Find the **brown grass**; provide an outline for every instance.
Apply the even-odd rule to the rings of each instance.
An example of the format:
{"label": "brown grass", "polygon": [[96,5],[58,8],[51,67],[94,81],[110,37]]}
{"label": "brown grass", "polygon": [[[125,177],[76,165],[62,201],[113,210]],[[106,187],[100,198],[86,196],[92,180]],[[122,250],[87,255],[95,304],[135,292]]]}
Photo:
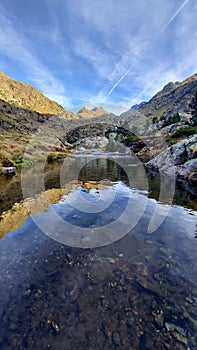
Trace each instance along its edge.
{"label": "brown grass", "polygon": [[0,136],[0,167],[3,160],[12,160],[16,161],[18,159],[22,156],[28,159],[34,163],[40,159],[47,158],[48,154],[53,154],[53,159],[61,158],[62,157],[67,157],[68,151],[64,145],[58,140],[54,145],[51,145],[50,140],[46,137],[42,136],[33,140],[30,135],[22,135],[15,132],[15,133],[3,130],[2,134]]}

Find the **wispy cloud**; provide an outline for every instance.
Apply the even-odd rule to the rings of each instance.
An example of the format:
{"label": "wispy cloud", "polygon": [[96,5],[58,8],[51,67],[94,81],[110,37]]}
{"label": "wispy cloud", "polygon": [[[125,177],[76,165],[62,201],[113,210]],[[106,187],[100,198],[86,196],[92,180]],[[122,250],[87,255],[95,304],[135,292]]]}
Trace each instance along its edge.
{"label": "wispy cloud", "polygon": [[[185,10],[179,19],[173,29],[173,50],[172,55],[173,61],[166,56],[166,59],[162,59],[159,63],[152,68],[151,65],[149,70],[143,71],[143,67],[138,68],[138,74],[135,79],[135,86],[139,86],[139,93],[129,96],[128,99],[133,104],[152,96],[157,92],[162,89],[164,85],[171,81],[180,81],[192,74],[197,73],[197,63],[196,59],[197,55],[197,46],[194,44],[197,40],[197,29],[195,19],[191,14],[191,9],[189,6],[186,12]],[[185,1],[176,13],[176,17],[180,12],[190,1]],[[174,14],[168,24],[172,23],[172,19],[176,19]],[[164,33],[163,29],[160,33],[160,34]]]}
{"label": "wispy cloud", "polygon": [[[175,19],[187,4],[189,1],[190,0],[185,0],[179,8],[175,12],[164,26],[159,32],[153,40],[147,45],[146,46],[144,50],[143,49],[141,54],[143,55],[147,52],[145,52],[147,49],[148,51],[151,46],[151,45],[155,45],[156,42],[159,38],[166,30],[169,26]],[[137,65],[137,59],[124,73],[113,86],[110,90],[108,94],[110,96],[111,94],[117,87],[121,82],[130,72],[132,68],[135,68],[136,63]],[[119,64],[121,66],[125,67],[125,63],[123,59]],[[143,94],[148,87],[141,92],[141,95],[144,95]]]}
{"label": "wispy cloud", "polygon": [[83,37],[85,36],[83,35],[79,36],[75,37],[77,38],[73,38],[72,44],[72,48],[74,52],[77,56],[81,57],[87,61],[88,63],[92,65],[96,72],[102,79],[106,79],[108,75],[111,70],[111,66],[114,62],[115,57],[114,59],[113,53],[107,52],[106,48],[102,48],[97,45],[87,37]]}
{"label": "wispy cloud", "polygon": [[[58,102],[69,103],[69,99],[65,97],[65,88],[63,84],[59,80],[55,78],[54,74],[50,72],[48,68],[43,64],[39,60],[31,48],[30,44],[24,33],[19,32],[16,27],[13,23],[12,18],[6,13],[2,7],[0,9],[0,51],[16,64],[16,62],[26,71],[29,80],[33,82],[45,95],[49,96],[55,96]],[[59,92],[55,95],[54,95],[54,91]]]}
{"label": "wispy cloud", "polygon": [[[194,73],[197,69],[197,48],[196,44],[197,34],[196,22],[197,4],[194,0],[148,0],[125,0],[121,2],[112,0],[99,1],[85,0],[74,0],[70,1],[60,0],[41,0],[39,5],[22,0],[23,7],[17,9],[8,2],[4,1],[4,9],[0,4],[0,60],[5,66],[6,58],[9,71],[18,73],[22,80],[36,86],[49,97],[56,100],[67,108],[84,104],[97,105],[109,104],[111,109],[121,109],[125,105],[130,105],[143,99],[148,99],[159,89],[170,80],[180,80]],[[31,6],[33,13],[29,10]]]}

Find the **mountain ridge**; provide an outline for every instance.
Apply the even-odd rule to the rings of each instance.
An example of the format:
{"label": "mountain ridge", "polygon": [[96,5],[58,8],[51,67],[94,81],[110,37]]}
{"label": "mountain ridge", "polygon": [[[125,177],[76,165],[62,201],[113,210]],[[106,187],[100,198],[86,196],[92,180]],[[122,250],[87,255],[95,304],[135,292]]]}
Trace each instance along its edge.
{"label": "mountain ridge", "polygon": [[147,101],[143,101],[138,104],[136,104],[130,107],[130,109],[120,114],[120,117],[124,117],[126,114],[135,112],[137,110],[143,106],[146,102]]}
{"label": "mountain ridge", "polygon": [[56,114],[62,111],[64,108],[56,102],[50,99],[45,96],[37,89],[29,85],[19,81],[11,78],[4,73],[0,71],[0,99],[8,103],[13,104],[17,107],[23,108],[43,114]]}
{"label": "mountain ridge", "polygon": [[131,118],[136,116],[140,114],[147,118],[152,122],[155,117],[158,121],[162,120],[168,120],[172,116],[177,113],[190,113],[190,105],[192,97],[194,96],[197,89],[197,75],[196,73],[191,76],[187,78],[180,82],[170,82],[163,87],[163,89],[158,92],[147,102],[135,111],[131,112],[124,113],[124,118]]}

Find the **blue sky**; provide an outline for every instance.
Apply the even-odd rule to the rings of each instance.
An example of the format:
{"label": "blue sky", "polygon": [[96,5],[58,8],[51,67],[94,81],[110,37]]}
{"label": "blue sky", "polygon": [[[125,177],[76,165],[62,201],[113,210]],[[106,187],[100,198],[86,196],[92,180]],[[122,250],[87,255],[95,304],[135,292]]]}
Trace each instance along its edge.
{"label": "blue sky", "polygon": [[100,105],[113,112],[119,113],[126,110],[132,105],[141,101],[149,99],[169,81],[179,81],[197,72],[197,0],[68,0],[0,0],[0,69],[13,78],[24,82],[36,87],[48,97],[58,102],[66,108],[76,111],[85,105],[91,107]]}

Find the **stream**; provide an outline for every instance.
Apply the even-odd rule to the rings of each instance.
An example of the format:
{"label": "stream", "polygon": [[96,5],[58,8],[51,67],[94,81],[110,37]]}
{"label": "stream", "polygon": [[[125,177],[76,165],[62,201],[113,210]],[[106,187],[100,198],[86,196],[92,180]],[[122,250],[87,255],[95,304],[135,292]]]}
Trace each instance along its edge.
{"label": "stream", "polygon": [[92,154],[77,154],[76,158],[70,158],[48,165],[44,163],[35,168],[24,170],[14,176],[2,177],[0,183],[0,265],[1,282],[0,303],[1,326],[0,331],[0,350],[42,349],[65,350],[92,349],[96,350],[109,349],[137,350],[162,349],[196,350],[197,346],[197,277],[196,203],[194,195],[168,178],[158,178],[146,170],[141,162],[132,155],[106,154],[96,152]]}

